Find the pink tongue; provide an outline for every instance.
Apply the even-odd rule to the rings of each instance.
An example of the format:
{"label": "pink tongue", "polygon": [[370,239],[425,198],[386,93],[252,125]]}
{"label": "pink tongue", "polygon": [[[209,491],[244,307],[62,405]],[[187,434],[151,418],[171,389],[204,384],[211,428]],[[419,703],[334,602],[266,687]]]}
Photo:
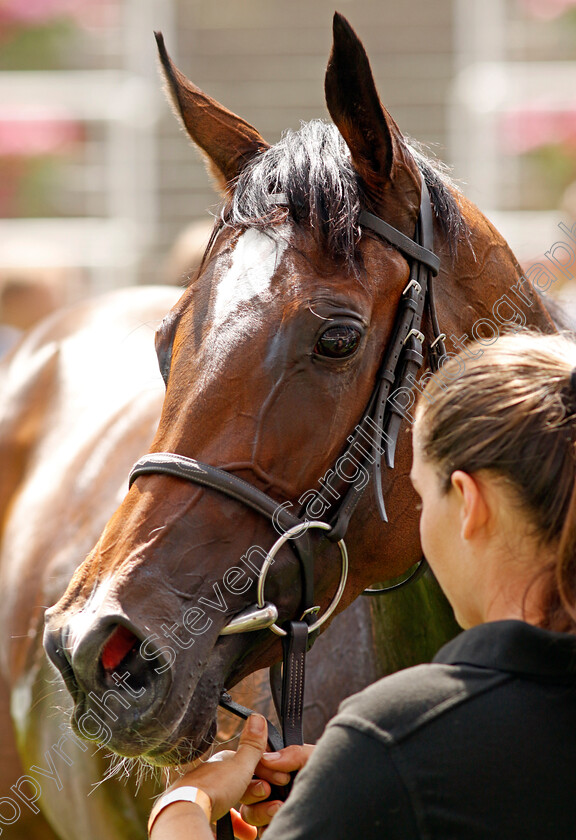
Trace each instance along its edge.
{"label": "pink tongue", "polygon": [[119,625],[111,635],[102,650],[101,659],[103,668],[107,671],[112,671],[120,664],[125,657],[133,648],[137,642],[137,637],[126,628]]}

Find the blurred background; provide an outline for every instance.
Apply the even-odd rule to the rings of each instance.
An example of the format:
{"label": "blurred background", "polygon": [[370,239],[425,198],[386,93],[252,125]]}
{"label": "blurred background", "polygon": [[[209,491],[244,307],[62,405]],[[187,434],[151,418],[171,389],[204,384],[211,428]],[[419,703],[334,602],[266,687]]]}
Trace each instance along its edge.
{"label": "blurred background", "polygon": [[[323,98],[323,77],[331,44],[332,0],[0,0],[0,317],[5,341],[53,307],[129,283],[182,282],[207,235],[208,212],[218,204],[200,158],[190,147],[165,101],[158,74],[153,29],[163,30],[171,56],[195,83],[252,123],[273,143],[285,128],[298,128],[301,120],[327,116]],[[461,187],[500,228],[524,265],[537,260],[559,238],[558,223],[573,224],[576,214],[576,0],[339,0],[338,10],[347,16],[367,47],[382,98],[404,132],[427,144],[435,155],[450,164]]]}

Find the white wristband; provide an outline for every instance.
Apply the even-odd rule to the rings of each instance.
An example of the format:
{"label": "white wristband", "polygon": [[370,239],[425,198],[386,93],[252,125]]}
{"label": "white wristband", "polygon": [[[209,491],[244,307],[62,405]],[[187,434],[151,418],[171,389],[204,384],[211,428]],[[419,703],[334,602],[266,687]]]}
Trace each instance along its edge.
{"label": "white wristband", "polygon": [[151,812],[148,823],[148,834],[150,835],[154,824],[160,813],[167,807],[175,802],[186,801],[197,804],[202,810],[210,823],[211,817],[212,804],[210,798],[204,791],[192,786],[182,786],[174,789],[161,796],[156,802]]}

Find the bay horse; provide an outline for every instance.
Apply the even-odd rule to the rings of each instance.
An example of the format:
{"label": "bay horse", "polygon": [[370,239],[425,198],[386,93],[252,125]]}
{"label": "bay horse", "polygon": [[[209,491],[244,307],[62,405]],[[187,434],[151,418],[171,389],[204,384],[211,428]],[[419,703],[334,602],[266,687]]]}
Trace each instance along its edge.
{"label": "bay horse", "polygon": [[[133,461],[147,450],[158,424],[164,391],[154,351],[153,332],[182,290],[165,287],[135,287],[90,300],[60,312],[33,331],[0,369],[0,520],[2,524],[0,584],[3,595],[0,616],[3,638],[0,683],[0,827],[14,840],[45,840],[52,838],[98,840],[103,836],[117,840],[143,837],[152,794],[159,791],[160,779],[147,779],[140,786],[137,778],[110,774],[109,750],[82,743],[69,728],[70,708],[66,689],[42,651],[43,608],[59,599],[80,559],[88,554],[126,491],[126,478]],[[391,600],[385,615],[371,615],[376,605],[360,599],[336,620],[311,651],[307,685],[305,720],[307,740],[315,740],[343,697],[405,663],[430,657],[450,628],[449,619],[426,628],[443,607],[434,589],[423,583]],[[234,698],[271,717],[273,713],[264,671],[240,684]],[[223,742],[235,734],[236,726],[223,717],[217,738]],[[388,624],[395,634],[388,639]]]}
{"label": "bay horse", "polygon": [[[26,777],[5,788],[23,813],[13,826],[25,836],[24,817],[35,814],[36,789],[42,781],[42,808],[61,837],[139,837],[149,802],[130,788],[99,786],[100,809],[89,806],[84,790],[104,772],[104,748],[160,766],[181,763],[205,751],[214,738],[217,705],[223,691],[280,659],[279,637],[267,629],[227,635],[229,621],[255,602],[258,565],[278,536],[270,522],[237,499],[167,474],[140,474],[112,515],[129,466],[143,451],[175,453],[227,471],[291,511],[318,497],[317,488],[330,486],[337,496],[350,476],[327,482],[352,433],[362,420],[409,281],[410,266],[404,252],[359,221],[367,210],[411,240],[419,217],[423,181],[429,191],[440,274],[434,279],[438,318],[450,349],[460,349],[471,336],[492,342],[500,329],[527,324],[548,332],[555,327],[541,299],[524,279],[512,252],[490,223],[407,141],[380,102],[365,50],[346,20],[335,15],[333,48],[326,75],[326,101],[334,125],[314,121],[270,147],[254,128],[195,87],[173,66],[160,39],[161,60],[175,107],[190,138],[204,152],[225,202],[199,272],[176,303],[170,290],[133,289],[50,322],[13,355],[2,384],[8,407],[0,428],[8,489],[3,500],[2,627],[10,641],[2,661]],[[405,395],[403,423],[393,467],[383,477],[388,523],[380,521],[373,482],[366,487],[345,535],[351,560],[348,583],[338,607],[371,614],[370,638],[380,643],[384,626],[391,632],[388,661],[362,669],[370,639],[361,636],[362,622],[338,632],[339,616],[311,654],[336,630],[336,641],[324,646],[317,668],[331,662],[340,683],[316,694],[329,708],[354,687],[349,677],[356,664],[363,679],[426,658],[455,628],[429,577],[395,600],[373,607],[355,599],[369,584],[401,574],[420,559],[417,503],[408,479],[411,458],[409,397]],[[266,599],[276,607],[279,625],[297,614],[302,597],[299,565],[287,544],[280,549],[266,584]],[[339,579],[338,548],[314,533],[315,593],[321,612],[329,606]],[[135,329],[168,310],[155,341],[166,392],[162,399],[144,347],[148,329]],[[63,680],[73,701],[72,724],[90,745],[59,729],[66,710],[53,709]],[[93,551],[78,565],[97,537],[93,530],[103,510],[110,517]],[[45,615],[44,645],[60,675],[56,677],[40,647],[44,607],[53,604]],[[428,347],[435,337],[427,316],[421,326]],[[428,354],[414,388],[428,375]],[[67,818],[61,795],[74,801]],[[149,443],[162,401],[159,425]]]}

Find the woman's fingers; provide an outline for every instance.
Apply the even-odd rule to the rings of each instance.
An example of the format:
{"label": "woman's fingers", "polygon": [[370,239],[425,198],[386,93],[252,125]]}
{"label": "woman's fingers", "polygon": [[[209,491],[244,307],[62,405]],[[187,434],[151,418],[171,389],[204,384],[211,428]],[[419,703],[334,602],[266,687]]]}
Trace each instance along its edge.
{"label": "woman's fingers", "polygon": [[242,801],[241,815],[245,822],[253,826],[260,827],[268,825],[283,803],[279,800],[267,801],[259,801],[266,799],[270,792],[269,784],[287,785],[291,778],[290,774],[299,770],[308,762],[314,748],[311,744],[302,746],[289,746],[276,753],[264,753],[256,767],[255,774],[258,778],[252,781],[248,787]]}
{"label": "woman's fingers", "polygon": [[246,823],[252,826],[258,827],[267,826],[271,821],[273,817],[284,803],[280,801],[276,800],[275,801],[265,802],[249,805],[242,805],[241,810],[241,816]]}
{"label": "woman's fingers", "polygon": [[240,800],[242,804],[250,805],[261,801],[269,797],[271,790],[270,785],[265,781],[258,779],[253,779],[248,786],[245,793]]}
{"label": "woman's fingers", "polygon": [[190,785],[198,787],[208,795],[212,803],[212,817],[217,819],[230,810],[233,805],[241,799],[250,783],[256,766],[267,744],[267,722],[261,715],[254,714],[248,720],[241,734],[236,753],[228,751],[218,754],[211,759],[188,772],[173,786]]}
{"label": "woman's fingers", "polygon": [[278,752],[264,752],[256,768],[255,775],[274,784],[287,784],[289,779],[281,782],[279,777],[273,775],[283,773],[288,774],[299,770],[303,768],[312,754],[314,749],[313,745],[306,744],[302,746],[293,745],[285,748]]}
{"label": "woman's fingers", "polygon": [[273,785],[287,785],[291,779],[291,775],[287,772],[283,772],[261,767],[260,765],[257,765],[254,774],[256,777]]}
{"label": "woman's fingers", "polygon": [[212,803],[212,818],[217,819],[229,810],[237,801],[242,800],[242,816],[237,814],[234,818],[238,824],[237,836],[242,840],[253,840],[254,832],[250,826],[264,826],[268,824],[282,803],[278,801],[264,801],[270,794],[270,784],[286,785],[290,779],[289,774],[302,768],[308,760],[313,750],[311,745],[288,747],[277,753],[263,753],[267,745],[267,722],[261,715],[254,714],[248,720],[240,736],[237,753],[227,751],[218,754],[208,761],[187,772],[173,787],[185,784],[196,786],[207,793]]}
{"label": "woman's fingers", "polygon": [[256,714],[252,714],[248,719],[241,733],[239,740],[239,744],[235,754],[237,762],[253,767],[261,759],[262,753],[267,744],[267,723],[263,716]]}

